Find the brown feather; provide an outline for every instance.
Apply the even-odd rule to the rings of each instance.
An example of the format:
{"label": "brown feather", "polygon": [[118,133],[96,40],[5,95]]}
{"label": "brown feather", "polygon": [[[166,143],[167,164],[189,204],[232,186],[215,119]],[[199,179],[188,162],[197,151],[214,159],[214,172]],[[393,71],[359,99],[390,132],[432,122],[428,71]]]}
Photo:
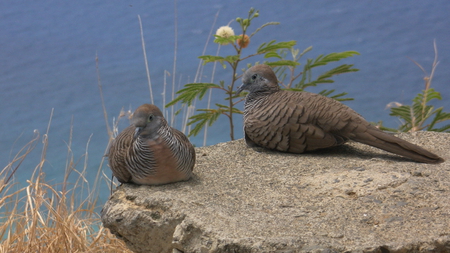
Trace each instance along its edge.
{"label": "brown feather", "polygon": [[113,142],[109,150],[108,155],[109,164],[114,176],[122,183],[132,182],[131,183],[152,185],[170,183],[180,181],[188,180],[192,175],[193,168],[195,164],[195,149],[184,134],[168,125],[160,110],[155,105],[144,104],[133,113],[132,124],[121,132]]}
{"label": "brown feather", "polygon": [[418,162],[431,163],[439,163],[444,161],[442,158],[418,146],[389,134],[385,133],[373,126],[351,108],[333,99],[316,94],[305,92],[284,91],[280,89],[275,75],[271,68],[266,65],[256,65],[245,72],[243,78],[243,84],[238,91],[246,90],[250,91],[246,98],[244,113],[244,130],[247,143],[284,152],[299,153],[341,145],[347,141],[352,140],[363,143],[409,158]]}

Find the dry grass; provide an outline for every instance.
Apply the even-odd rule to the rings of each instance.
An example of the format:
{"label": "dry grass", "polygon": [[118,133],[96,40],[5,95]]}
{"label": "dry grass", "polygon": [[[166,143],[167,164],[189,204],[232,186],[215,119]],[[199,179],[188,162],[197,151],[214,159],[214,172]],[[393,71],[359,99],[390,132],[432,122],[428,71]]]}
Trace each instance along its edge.
{"label": "dry grass", "polygon": [[[88,182],[85,177],[86,167],[86,161],[80,171],[76,168],[80,163],[74,161],[69,142],[68,147],[68,156],[64,181],[60,184],[50,184],[46,182],[43,167],[46,160],[47,140],[48,132],[41,137],[37,131],[32,140],[20,150],[14,158],[5,168],[0,171],[0,237],[2,238],[0,246],[0,253],[5,252],[130,252],[123,243],[102,226],[99,214],[94,210],[97,206],[99,180],[102,176],[98,176],[94,182]],[[20,165],[30,151],[34,149],[39,140],[43,142],[42,156],[32,175],[24,186],[20,186],[12,180],[14,174],[20,171]],[[68,179],[71,174],[77,178],[75,183],[69,183]],[[87,160],[87,150],[83,157]],[[79,194],[83,192],[88,194]]]}
{"label": "dry grass", "polygon": [[[104,161],[104,157],[99,167],[97,176],[93,182],[89,182],[85,177],[86,173],[89,142],[86,147],[86,152],[83,156],[85,161],[81,169],[76,168],[81,164],[74,160],[71,148],[72,131],[68,145],[64,179],[62,183],[56,184],[47,182],[43,168],[46,161],[46,153],[48,146],[47,138],[49,133],[48,128],[46,133],[41,137],[37,131],[33,139],[20,150],[10,163],[5,166],[0,172],[0,253],[7,252],[124,252],[131,252],[122,241],[118,239],[103,227],[99,215],[96,211],[100,179],[104,178],[107,184],[113,184],[101,171]],[[14,181],[14,174],[18,172],[23,161],[40,140],[43,144],[40,162],[35,167],[34,172],[25,185],[20,185]],[[118,133],[118,123],[120,119],[129,117],[131,112],[121,111],[119,116],[113,119],[112,125],[109,124],[109,119],[104,102],[103,93],[98,64],[98,59],[96,55],[96,65],[98,84],[109,141],[108,146]],[[138,16],[141,32],[142,44],[147,73],[151,102],[154,103],[141,22],[140,17]],[[182,128],[183,132],[189,131],[187,124],[188,118],[194,113],[195,105],[188,108],[184,108]],[[164,102],[161,108],[171,124],[175,124],[176,114],[172,106],[170,116],[165,107],[166,81],[164,81]],[[176,56],[177,46],[175,45],[174,67],[172,74],[166,71],[165,75],[172,75],[172,87],[171,97],[173,101],[175,94]],[[200,61],[194,82],[199,82],[203,71],[203,65]],[[217,13],[203,52],[204,53],[211,37],[218,14]],[[69,175],[72,180],[74,174],[77,178],[74,183],[69,183]],[[214,77],[214,70],[210,81],[212,82]],[[206,130],[204,142],[206,142]]]}

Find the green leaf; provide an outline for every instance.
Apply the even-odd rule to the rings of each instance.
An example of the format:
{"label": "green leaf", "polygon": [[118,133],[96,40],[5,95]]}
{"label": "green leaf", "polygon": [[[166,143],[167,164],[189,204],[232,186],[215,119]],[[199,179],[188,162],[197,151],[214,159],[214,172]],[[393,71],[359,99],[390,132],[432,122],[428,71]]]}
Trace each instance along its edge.
{"label": "green leaf", "polygon": [[295,67],[301,64],[299,63],[294,61],[288,60],[278,60],[280,61],[269,62],[265,62],[265,64],[271,67],[274,67],[287,66]]}
{"label": "green leaf", "polygon": [[255,30],[249,37],[252,37],[258,32],[265,27],[271,25],[278,25],[281,23],[277,22],[269,22],[265,24],[264,24],[260,27]]}
{"label": "green leaf", "polygon": [[240,36],[238,35],[231,36],[224,38],[226,37],[217,36],[219,35],[214,35],[215,39],[214,42],[219,44],[224,45],[231,43],[232,45]]}
{"label": "green leaf", "polygon": [[196,136],[203,128],[207,123],[209,127],[210,126],[211,126],[225,110],[220,108],[218,109],[200,109],[196,110],[199,112],[203,112],[204,113],[199,113],[190,117],[190,122],[189,120],[188,125],[191,125],[196,124],[189,134],[188,137],[192,136]]}
{"label": "green leaf", "polygon": [[232,63],[233,63],[239,60],[240,56],[238,55],[228,55],[230,56],[226,56],[225,59],[227,62]]}
{"label": "green leaf", "polygon": [[179,113],[182,111],[181,108],[177,110],[174,112],[175,117],[176,116],[180,114]]}
{"label": "green leaf", "polygon": [[219,83],[220,88],[224,89],[224,82],[222,79]]}
{"label": "green leaf", "polygon": [[272,51],[267,53],[264,55],[264,58],[269,58],[273,57],[281,59],[283,58],[277,53],[278,52]]}
{"label": "green leaf", "polygon": [[443,108],[441,107],[437,109],[436,109],[434,113],[435,113],[435,117],[432,120],[432,121],[427,128],[427,131],[434,131],[441,132],[445,131],[450,128],[450,124],[449,124],[437,129],[434,128],[435,124],[448,120],[450,120],[450,113],[442,112]]}
{"label": "green leaf", "polygon": [[[426,104],[434,99],[441,99],[441,96],[439,92],[434,91],[434,89],[430,89],[422,91],[413,98],[413,105],[403,105],[399,107],[395,108],[391,108],[391,116],[399,117],[401,119],[405,121],[399,128],[399,130],[404,131],[409,131],[411,130],[416,131],[426,129],[430,131],[434,129],[435,124],[449,119],[447,113],[442,113],[442,108],[434,109],[434,106]],[[426,122],[431,119],[431,123],[426,126]]]}
{"label": "green leaf", "polygon": [[[311,81],[311,70],[316,67],[326,65],[331,62],[335,62],[355,55],[359,55],[359,53],[355,51],[344,51],[346,52],[335,53],[331,53],[327,55],[320,55],[315,59],[307,59],[307,63],[304,66],[302,78],[296,86],[304,87],[311,86],[315,86],[319,83],[323,83],[321,79],[325,79],[334,75],[349,72],[358,71],[358,69],[350,69],[354,65],[349,65],[345,64],[331,70],[320,76],[315,83]],[[305,85],[305,82],[308,80],[309,85]],[[329,79],[325,83],[330,83]]]}
{"label": "green leaf", "polygon": [[242,111],[235,107],[232,108],[232,113],[239,114],[243,114],[243,111]]}
{"label": "green leaf", "polygon": [[203,60],[203,65],[205,65],[210,62],[214,62],[216,61],[220,63],[225,70],[226,66],[224,63],[225,59],[226,58],[219,56],[205,55],[197,57]]}
{"label": "green leaf", "polygon": [[439,92],[436,92],[433,88],[429,88],[431,89],[425,90],[423,92],[418,94],[413,100],[414,103],[420,104],[424,103],[426,104],[430,102],[431,100],[435,99],[442,100],[442,98]]}
{"label": "green leaf", "polygon": [[348,94],[349,93],[344,92],[337,94],[332,95],[335,91],[335,89],[331,89],[333,90],[323,90],[318,94],[332,98],[338,101],[351,101],[355,99],[353,98],[345,98],[344,96]]}
{"label": "green leaf", "polygon": [[219,108],[224,108],[228,110],[227,108],[230,108],[226,105],[223,105],[218,103],[214,104]]}
{"label": "green leaf", "polygon": [[204,55],[202,56],[197,57],[201,59],[205,62],[208,62],[221,61],[225,60],[225,58],[221,56]]}
{"label": "green leaf", "polygon": [[232,64],[238,60],[240,56],[238,55],[230,55],[225,57],[219,56],[205,55],[197,57],[203,60],[203,65],[204,65],[211,62],[220,62],[225,70],[226,66],[224,63],[225,62]]}
{"label": "green leaf", "polygon": [[302,57],[302,56],[313,49],[313,48],[314,47],[310,46],[304,50],[298,57],[298,59]]}
{"label": "green leaf", "polygon": [[359,55],[359,53],[355,51],[344,51],[346,52],[333,53],[323,56],[324,55],[319,55],[313,62],[313,64],[309,67],[312,68],[319,66],[325,65],[331,62],[335,62],[343,59],[357,55]]}
{"label": "green leaf", "polygon": [[[311,65],[307,66],[309,63],[310,65],[310,61],[308,61],[307,65],[305,65],[303,75],[301,81],[297,84],[294,86],[304,88],[312,86],[316,86],[317,84],[324,83],[333,83],[334,81],[330,79],[332,77],[340,74],[359,71],[359,69],[351,68],[354,66],[352,65],[344,64],[334,68],[318,76],[316,80],[312,81],[310,80],[311,76]],[[305,83],[307,78],[309,82]]]}
{"label": "green leaf", "polygon": [[351,72],[355,72],[360,70],[358,69],[353,68],[352,69],[353,65],[343,64],[328,71],[322,74],[316,79],[321,80],[327,79],[335,75]]}
{"label": "green leaf", "polygon": [[434,128],[430,130],[427,131],[443,132],[450,132],[450,124],[448,124],[444,126],[439,128]]}
{"label": "green leaf", "polygon": [[273,40],[268,43],[265,43],[261,44],[257,51],[258,54],[262,54],[271,51],[275,51],[281,49],[289,49],[296,45],[296,41],[292,41],[275,43],[277,41]]}
{"label": "green leaf", "polygon": [[285,88],[287,89],[282,89],[284,90],[297,92],[301,92],[305,90],[302,89],[294,88]]}
{"label": "green leaf", "polygon": [[[338,94],[330,95],[335,92],[334,88],[333,90],[322,90],[322,91],[317,94],[319,94],[323,96],[329,97],[334,99],[338,101],[348,101],[355,100],[352,98],[344,98],[343,96],[347,95],[349,93],[343,92]],[[302,89],[296,88],[288,88],[286,89],[282,89],[285,90],[297,92],[301,92],[305,90]]]}
{"label": "green leaf", "polygon": [[393,116],[398,117],[406,121],[407,123],[411,123],[412,121],[412,110],[411,106],[407,105],[401,105],[403,106],[395,107],[391,108],[391,112],[390,115]]}
{"label": "green leaf", "polygon": [[226,66],[223,62],[227,60],[223,57],[219,56],[206,55],[205,55],[197,57],[203,60],[203,65],[205,65],[210,62],[214,62],[216,61],[220,63],[225,70]]}
{"label": "green leaf", "polygon": [[208,89],[213,88],[220,88],[220,86],[216,84],[212,83],[191,83],[185,85],[184,88],[178,91],[177,94],[179,94],[174,100],[170,102],[165,106],[166,108],[172,106],[178,102],[182,101],[181,102],[190,106],[194,100],[197,96],[199,100],[201,100],[205,94]]}

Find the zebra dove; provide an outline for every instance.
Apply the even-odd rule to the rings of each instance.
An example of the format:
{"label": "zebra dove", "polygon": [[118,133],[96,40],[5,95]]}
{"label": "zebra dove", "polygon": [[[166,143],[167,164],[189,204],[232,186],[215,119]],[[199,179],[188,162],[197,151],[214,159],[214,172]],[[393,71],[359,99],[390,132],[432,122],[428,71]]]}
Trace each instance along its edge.
{"label": "zebra dove", "polygon": [[137,184],[155,185],[187,180],[192,176],[192,172],[195,162],[195,152],[194,148],[185,135],[181,132],[169,126],[162,113],[156,105],[145,104],[137,108],[132,117],[131,121],[131,125],[124,129],[116,138],[111,145],[108,154],[109,164],[114,176],[122,183],[131,182]]}
{"label": "zebra dove", "polygon": [[370,145],[411,159],[418,162],[429,163],[439,163],[445,161],[442,158],[418,146],[384,132],[367,122],[363,117],[347,106],[333,99],[317,94],[305,92],[298,92],[281,90],[275,74],[269,66],[261,64],[252,67],[245,72],[242,78],[243,84],[237,90],[238,94],[244,90],[250,91],[245,100],[244,117],[244,130],[246,143],[250,146],[257,146],[280,151],[294,153],[301,153],[340,145],[350,140]]}

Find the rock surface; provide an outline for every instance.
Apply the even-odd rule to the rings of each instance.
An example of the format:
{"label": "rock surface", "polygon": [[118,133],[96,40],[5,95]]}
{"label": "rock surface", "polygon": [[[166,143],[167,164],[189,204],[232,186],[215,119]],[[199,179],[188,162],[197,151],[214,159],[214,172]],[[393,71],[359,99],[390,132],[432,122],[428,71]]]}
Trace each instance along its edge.
{"label": "rock surface", "polygon": [[[140,186],[127,183],[117,188],[102,210],[102,220],[105,226],[126,242],[129,248],[137,252],[340,252],[450,252],[450,162],[434,165],[417,163],[362,144],[350,143],[340,147],[313,153],[298,155],[248,148],[243,140],[239,140],[196,149],[197,161],[194,178],[186,182],[159,186]],[[450,161],[450,135],[443,133],[421,132],[412,134],[401,134],[400,137],[424,147]]]}

